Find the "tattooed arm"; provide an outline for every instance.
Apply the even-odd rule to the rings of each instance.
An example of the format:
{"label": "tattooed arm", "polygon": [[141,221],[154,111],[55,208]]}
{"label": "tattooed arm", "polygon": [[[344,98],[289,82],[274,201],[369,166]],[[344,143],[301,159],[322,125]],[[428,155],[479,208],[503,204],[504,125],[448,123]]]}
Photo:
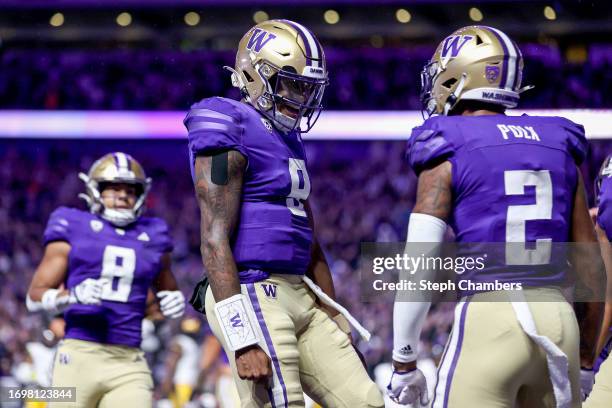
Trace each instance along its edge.
{"label": "tattooed arm", "polygon": [[[410,251],[409,243],[430,242],[441,242],[446,228],[445,222],[449,218],[452,207],[452,166],[450,162],[446,161],[434,167],[423,171],[419,174],[416,201],[409,223],[406,251]],[[394,338],[393,365],[397,371],[408,372],[416,369],[416,352],[422,327],[430,306],[430,301],[411,302],[396,300],[394,307]],[[407,353],[403,350],[412,350]]]}
{"label": "tattooed arm", "polygon": [[418,213],[430,215],[445,221],[447,221],[451,211],[452,205],[452,166],[450,162],[446,161],[431,169],[425,170],[419,175],[416,203],[412,213]]}
{"label": "tattooed arm", "polygon": [[227,159],[227,175],[225,184],[216,184],[211,180],[213,156],[197,156],[195,163],[195,189],[200,209],[201,221],[201,251],[203,262],[207,270],[212,292],[216,301],[220,301],[240,293],[240,285],[235,261],[230,246],[230,240],[238,219],[241,200],[243,177],[246,166],[246,160],[243,155],[236,151],[229,151]]}
{"label": "tattooed arm", "polygon": [[[230,150],[213,156],[197,156],[195,164],[195,187],[201,214],[201,250],[203,262],[207,270],[211,289],[216,302],[226,299],[241,293],[237,267],[231,250],[230,241],[238,221],[244,175],[247,163],[246,158],[237,151]],[[239,378],[255,381],[266,381],[271,374],[271,362],[266,353],[257,344],[235,351],[235,357]],[[213,172],[213,161],[217,167]]]}

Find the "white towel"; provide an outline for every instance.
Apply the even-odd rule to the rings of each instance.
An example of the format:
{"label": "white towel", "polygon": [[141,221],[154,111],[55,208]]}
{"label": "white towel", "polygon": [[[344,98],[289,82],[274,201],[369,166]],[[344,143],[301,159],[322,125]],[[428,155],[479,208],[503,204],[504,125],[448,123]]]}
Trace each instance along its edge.
{"label": "white towel", "polygon": [[547,360],[550,376],[556,401],[556,408],[570,408],[572,399],[571,386],[569,379],[569,367],[568,358],[562,350],[546,336],[538,335],[535,323],[532,315],[523,293],[520,291],[512,291],[510,295],[512,305],[519,323],[527,335],[546,352]]}
{"label": "white towel", "polygon": [[303,280],[306,284],[315,294],[322,302],[336,310],[344,316],[360,335],[363,340],[370,341],[371,335],[368,330],[363,327],[348,311],[348,310],[329,297],[319,286],[314,283],[311,279],[304,275]]}

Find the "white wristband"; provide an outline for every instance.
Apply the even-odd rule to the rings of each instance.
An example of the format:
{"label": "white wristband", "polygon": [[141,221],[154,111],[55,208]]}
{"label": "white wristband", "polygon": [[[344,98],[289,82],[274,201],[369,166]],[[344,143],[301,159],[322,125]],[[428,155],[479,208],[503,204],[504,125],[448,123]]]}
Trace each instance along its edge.
{"label": "white wristband", "polygon": [[26,307],[29,312],[37,312],[44,309],[41,301],[36,301],[32,300],[28,293],[26,297]]}
{"label": "white wristband", "polygon": [[49,312],[56,313],[62,312],[62,311],[71,304],[69,295],[58,296],[62,292],[58,289],[47,289],[43,294],[41,300],[42,305],[42,309]]}
{"label": "white wristband", "polygon": [[249,312],[248,306],[248,301],[245,295],[241,294],[237,294],[214,304],[215,313],[220,325],[226,343],[229,349],[233,352],[244,348],[260,342],[259,334]]}

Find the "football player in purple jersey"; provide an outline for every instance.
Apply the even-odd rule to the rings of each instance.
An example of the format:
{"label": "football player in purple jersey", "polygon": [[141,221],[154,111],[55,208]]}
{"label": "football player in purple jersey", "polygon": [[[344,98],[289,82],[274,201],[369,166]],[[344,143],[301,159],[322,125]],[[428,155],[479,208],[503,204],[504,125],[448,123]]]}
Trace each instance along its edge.
{"label": "football player in purple jersey", "polygon": [[[499,282],[524,288],[508,292],[459,290],[460,300],[456,306],[454,326],[439,367],[432,407],[579,407],[581,403],[580,368],[592,366],[598,330],[603,310],[601,302],[582,303],[582,313],[578,322],[572,307],[558,288],[567,284],[567,266],[550,268],[558,259],[551,257],[556,242],[595,243],[596,235],[589,215],[582,177],[577,167],[584,159],[588,148],[583,127],[561,117],[505,116],[505,110],[516,106],[521,92],[522,56],[516,44],[502,31],[488,26],[469,26],[456,31],[442,41],[422,75],[422,100],[429,118],[413,131],[408,143],[407,159],[418,176],[417,199],[408,224],[407,243],[441,243],[448,224],[453,229],[458,243],[505,242],[505,259],[498,265],[465,272],[460,280],[480,284]],[[400,302],[394,304],[394,372],[387,390],[392,399],[403,404],[427,401],[426,380],[416,366],[416,353],[422,325],[430,305],[426,302]],[[598,247],[592,244],[583,246],[581,256],[571,260],[597,298],[602,300],[605,276]]]}
{"label": "football player in purple jersey", "polygon": [[44,234],[45,252],[32,280],[27,298],[27,306],[30,311],[63,312],[66,321],[65,338],[58,350],[53,369],[53,386],[76,387],[76,402],[54,404],[63,407],[83,407],[152,406],[152,378],[140,347],[142,321],[145,314],[147,296],[150,288],[154,289],[159,300],[160,311],[166,318],[178,318],[183,314],[185,302],[171,270],[170,256],[172,245],[167,225],[162,219],[142,216],[151,181],[139,163],[127,154],[116,152],[104,156],[95,162],[87,175],[80,173],[80,178],[85,182],[87,194],[79,195],[86,200],[90,211],[61,207],[52,213]]}
{"label": "football player in purple jersey", "polygon": [[609,406],[612,399],[612,360],[608,357],[612,351],[612,247],[610,243],[612,236],[612,155],[609,155],[603,163],[595,183],[595,191],[597,206],[596,229],[608,277],[605,310],[603,322],[598,344],[598,357],[593,368],[593,373],[598,373],[592,378],[585,378],[584,390],[589,391],[589,385],[593,387],[583,406],[589,408],[597,408]]}
{"label": "football player in purple jersey", "polygon": [[288,20],[273,20],[260,23],[248,31],[238,45],[235,68],[230,68],[232,84],[240,89],[242,101],[217,97],[207,98],[193,105],[184,121],[188,130],[192,174],[201,213],[202,255],[210,283],[209,290],[203,282],[194,292],[192,303],[198,310],[205,312],[210,325],[228,355],[243,407],[283,407],[304,405],[303,391],[325,407],[379,407],[383,405],[381,393],[368,375],[351,343],[349,321],[367,338],[369,334],[334,299],[334,287],[328,265],[313,232],[314,223],[308,202],[311,187],[301,135],[312,127],[322,109],[321,101],[328,80],[325,56],[321,45],[311,31],[299,24]]}

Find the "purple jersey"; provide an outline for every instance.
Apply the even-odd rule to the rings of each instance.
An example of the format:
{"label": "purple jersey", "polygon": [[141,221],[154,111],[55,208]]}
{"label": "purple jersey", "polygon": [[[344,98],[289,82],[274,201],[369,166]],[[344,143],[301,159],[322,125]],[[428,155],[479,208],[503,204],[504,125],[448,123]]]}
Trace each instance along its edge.
{"label": "purple jersey", "polygon": [[[597,219],[597,223],[605,232],[608,240],[612,241],[612,169],[608,170],[606,168],[602,177],[598,200],[599,202]],[[610,168],[612,161],[608,164],[608,168]]]}
{"label": "purple jersey", "polygon": [[244,103],[220,97],[215,97],[202,100],[193,106],[185,119],[185,124],[189,132],[189,141],[192,175],[196,156],[230,149],[239,151],[248,161],[243,183],[240,220],[232,239],[232,249],[242,282],[257,280],[269,273],[304,274],[309,264],[312,233],[308,218],[303,205],[310,192],[310,182],[306,167],[306,156],[299,133],[281,134],[254,108]]}
{"label": "purple jersey", "polygon": [[89,212],[64,207],[60,207],[51,214],[44,235],[45,245],[54,241],[66,241],[71,247],[65,284],[69,290],[86,279],[105,279],[101,305],[71,305],[64,313],[66,324],[66,337],[101,343],[139,347],[141,340],[141,327],[145,312],[148,289],[160,271],[162,254],[173,250],[166,223],[158,218],[142,217],[132,224],[123,228],[115,227],[107,221]]}
{"label": "purple jersey", "polygon": [[568,242],[570,235],[570,223],[578,174],[576,166],[584,160],[588,148],[583,127],[563,118],[549,117],[488,115],[484,116],[439,116],[430,118],[421,126],[414,129],[408,144],[407,158],[416,173],[447,160],[452,164],[453,209],[449,223],[454,230],[457,242],[470,243],[499,242],[516,242],[511,262],[506,249],[507,265],[487,266],[485,271],[467,272],[461,279],[488,282],[495,281],[521,283],[525,285],[555,285],[565,281],[565,266],[550,268],[551,263],[564,261],[551,256],[549,242]]}

